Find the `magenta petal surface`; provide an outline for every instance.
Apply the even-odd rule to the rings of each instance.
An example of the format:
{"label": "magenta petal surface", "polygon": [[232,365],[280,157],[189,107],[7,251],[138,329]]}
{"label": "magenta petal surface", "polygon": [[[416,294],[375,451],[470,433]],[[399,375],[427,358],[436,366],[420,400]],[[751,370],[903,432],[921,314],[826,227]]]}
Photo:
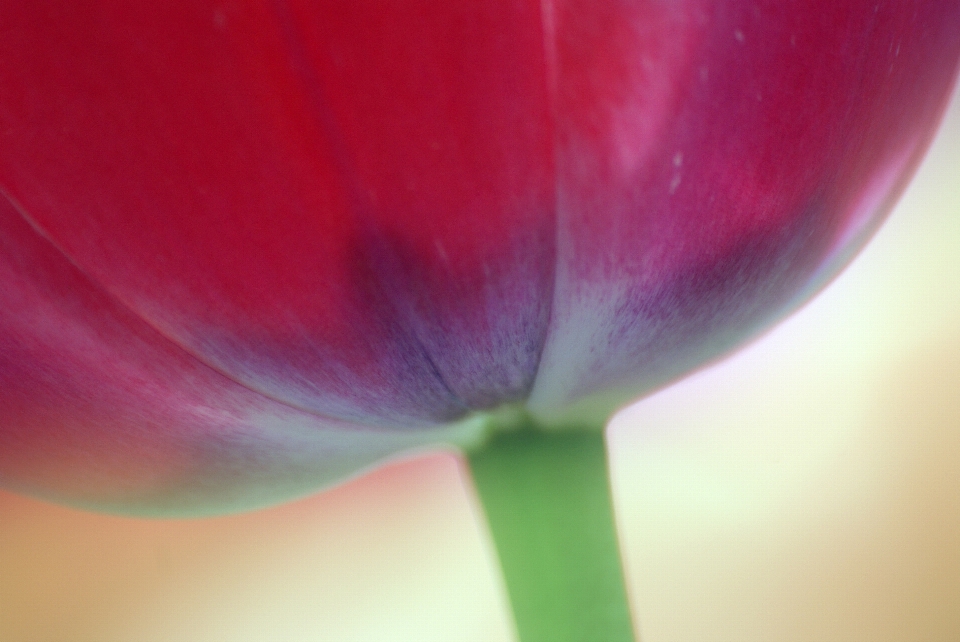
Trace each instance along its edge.
{"label": "magenta petal surface", "polygon": [[549,338],[530,405],[547,421],[580,421],[605,413],[724,354],[795,307],[836,274],[875,229],[893,203],[926,148],[948,95],[960,46],[960,7],[950,2],[847,3],[781,2],[588,3],[562,0],[556,3],[558,174],[558,264],[555,305]]}
{"label": "magenta petal surface", "polygon": [[29,225],[7,199],[0,197],[0,376],[0,486],[65,502],[117,511],[188,514],[234,511],[288,499],[350,476],[389,455],[429,443],[458,440],[457,430],[422,427],[418,431],[377,430],[302,412],[253,392],[205,365],[168,340],[97,288]]}
{"label": "magenta petal surface", "polygon": [[114,297],[197,357],[246,385],[303,409],[370,423],[450,420],[474,408],[526,396],[535,373],[552,298],[554,251],[552,140],[537,3],[470,3],[262,2],[79,3],[42,1],[1,7],[0,82],[5,89],[0,183],[59,249]]}
{"label": "magenta petal surface", "polygon": [[960,3],[937,0],[749,2],[738,0],[510,0],[499,2],[328,0],[173,0],[165,2],[34,0],[0,4],[0,484],[66,501],[187,511],[224,510],[269,503],[339,479],[398,451],[436,442],[465,443],[487,410],[527,408],[545,425],[601,425],[615,408],[721,356],[795,308],[837,273],[881,222],[923,154],[950,93],[960,55]]}

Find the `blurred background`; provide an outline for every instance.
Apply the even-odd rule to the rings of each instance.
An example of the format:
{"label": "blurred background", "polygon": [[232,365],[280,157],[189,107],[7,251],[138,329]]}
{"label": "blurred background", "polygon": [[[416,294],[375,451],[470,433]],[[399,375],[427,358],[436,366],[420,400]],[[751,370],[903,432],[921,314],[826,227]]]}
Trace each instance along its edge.
{"label": "blurred background", "polygon": [[[898,208],[865,252],[820,296],[783,324],[735,356],[625,410],[610,425],[614,487],[633,606],[643,642],[960,641],[960,104],[955,100],[938,139]],[[247,515],[188,521],[149,521],[89,514],[0,492],[0,639],[4,642],[450,642],[509,642],[514,637],[484,531],[479,527],[455,457],[447,452],[400,461],[314,498]]]}

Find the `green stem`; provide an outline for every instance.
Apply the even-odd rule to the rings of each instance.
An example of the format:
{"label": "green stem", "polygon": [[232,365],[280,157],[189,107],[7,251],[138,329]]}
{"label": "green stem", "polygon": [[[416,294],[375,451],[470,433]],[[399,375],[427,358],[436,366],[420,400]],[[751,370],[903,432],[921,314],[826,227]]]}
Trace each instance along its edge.
{"label": "green stem", "polygon": [[631,642],[635,640],[625,588],[613,514],[604,441],[602,432],[541,432],[531,429],[500,433],[468,457],[474,481],[495,542],[512,608],[520,642]]}

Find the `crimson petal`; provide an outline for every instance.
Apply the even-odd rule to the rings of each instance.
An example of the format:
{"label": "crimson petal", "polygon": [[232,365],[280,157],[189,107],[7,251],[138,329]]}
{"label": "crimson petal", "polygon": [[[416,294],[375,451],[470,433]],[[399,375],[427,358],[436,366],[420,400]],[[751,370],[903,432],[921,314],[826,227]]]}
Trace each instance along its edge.
{"label": "crimson petal", "polygon": [[305,413],[253,392],[194,359],[101,291],[32,228],[7,199],[0,197],[0,372],[0,486],[61,501],[119,511],[161,514],[219,513],[276,503],[353,475],[389,455],[426,444],[456,442],[467,435],[462,428],[421,428],[417,431],[377,430]]}
{"label": "crimson petal", "polygon": [[722,355],[797,306],[833,276],[874,231],[899,194],[927,146],[946,103],[960,54],[960,4],[946,2],[730,2],[628,3],[561,0],[556,3],[558,87],[558,283],[550,334],[530,405],[547,422],[601,421],[619,406]]}
{"label": "crimson petal", "polygon": [[0,86],[4,87],[0,181],[42,232],[90,277],[165,335],[210,365],[250,387],[307,410],[378,425],[455,419],[470,409],[526,396],[535,375],[552,299],[554,248],[552,144],[538,3],[459,3],[269,2],[79,3],[48,0],[0,8],[5,43],[0,46]]}

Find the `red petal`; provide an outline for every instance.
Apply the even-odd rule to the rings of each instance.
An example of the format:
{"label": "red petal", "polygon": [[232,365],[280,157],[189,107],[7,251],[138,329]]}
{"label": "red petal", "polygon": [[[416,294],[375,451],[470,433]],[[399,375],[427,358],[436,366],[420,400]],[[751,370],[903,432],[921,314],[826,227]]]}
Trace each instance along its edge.
{"label": "red petal", "polygon": [[116,510],[181,513],[222,512],[267,504],[309,492],[350,475],[395,451],[457,436],[449,430],[376,431],[303,413],[252,392],[204,365],[168,341],[97,288],[32,229],[4,197],[0,198],[0,486],[60,500]]}
{"label": "red petal", "polygon": [[879,224],[928,144],[946,102],[960,51],[960,4],[935,0],[839,3],[815,1],[637,3],[564,0],[557,3],[559,229],[557,305],[531,405],[552,420],[577,421],[576,411],[564,405],[588,394],[619,386],[607,401],[583,400],[584,412],[596,401],[602,414],[719,356],[790,310],[832,276]]}
{"label": "red petal", "polygon": [[553,174],[539,3],[293,3],[249,2],[224,4],[201,2],[125,3],[36,2],[5,5],[1,10],[0,83],[5,93],[1,114],[0,181],[44,233],[90,277],[166,335],[211,365],[256,389],[310,410],[361,420],[446,419],[460,415],[465,408],[523,396],[531,384],[545,331],[553,276]]}

